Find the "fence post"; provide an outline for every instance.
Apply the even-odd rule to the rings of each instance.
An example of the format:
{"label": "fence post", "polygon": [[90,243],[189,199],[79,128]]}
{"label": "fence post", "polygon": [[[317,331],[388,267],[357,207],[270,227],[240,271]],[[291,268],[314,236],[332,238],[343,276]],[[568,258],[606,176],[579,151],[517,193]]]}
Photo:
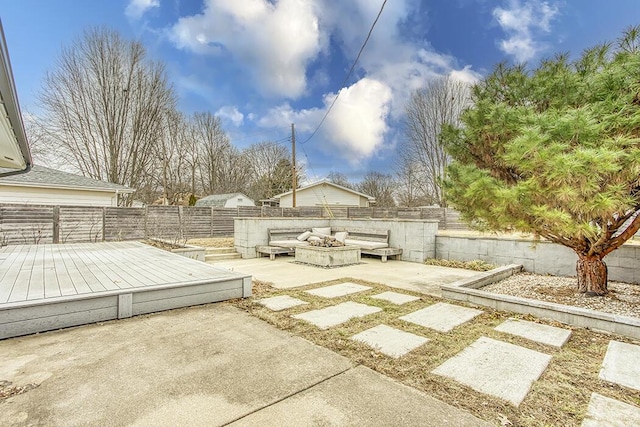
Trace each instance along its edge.
{"label": "fence post", "polygon": [[211,215],[211,226],[209,229],[209,237],[213,237],[213,206],[209,208],[209,215]]}
{"label": "fence post", "polygon": [[106,241],[106,207],[102,207],[102,240],[103,242]]}
{"label": "fence post", "polygon": [[443,219],[444,229],[447,229],[448,227],[447,221],[448,223],[447,214],[447,207],[443,208]]}
{"label": "fence post", "polygon": [[148,211],[148,207],[146,204],[144,207],[144,234],[145,240],[149,238],[148,222],[148,218],[149,214]]}
{"label": "fence post", "polygon": [[61,206],[57,205],[53,207],[53,243],[59,243],[60,238],[59,237],[60,233],[59,229],[60,223],[59,225],[60,219],[60,207]]}

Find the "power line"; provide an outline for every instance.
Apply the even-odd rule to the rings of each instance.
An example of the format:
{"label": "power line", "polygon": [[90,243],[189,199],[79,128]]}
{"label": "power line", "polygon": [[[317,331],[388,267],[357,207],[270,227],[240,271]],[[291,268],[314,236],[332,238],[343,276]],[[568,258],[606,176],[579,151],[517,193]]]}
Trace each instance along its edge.
{"label": "power line", "polygon": [[[384,0],[377,15],[370,28],[366,38],[359,51],[356,58],[341,85],[340,88],[344,88],[349,78],[354,70],[357,63],[364,49],[367,44],[376,25],[381,15],[386,4],[387,0]],[[313,138],[322,125],[335,104],[341,92],[339,89],[336,95],[330,106],[325,113],[323,117],[315,129],[312,133],[301,145],[305,144]]]}

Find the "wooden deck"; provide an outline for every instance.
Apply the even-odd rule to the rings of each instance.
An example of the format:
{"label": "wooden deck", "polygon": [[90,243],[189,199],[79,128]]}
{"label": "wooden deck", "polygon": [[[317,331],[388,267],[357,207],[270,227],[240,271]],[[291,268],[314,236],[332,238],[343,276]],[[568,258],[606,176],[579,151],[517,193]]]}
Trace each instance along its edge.
{"label": "wooden deck", "polygon": [[21,245],[0,247],[0,339],[37,332],[181,307],[219,301],[232,298],[251,296],[251,276],[224,270],[137,242],[107,243]]}

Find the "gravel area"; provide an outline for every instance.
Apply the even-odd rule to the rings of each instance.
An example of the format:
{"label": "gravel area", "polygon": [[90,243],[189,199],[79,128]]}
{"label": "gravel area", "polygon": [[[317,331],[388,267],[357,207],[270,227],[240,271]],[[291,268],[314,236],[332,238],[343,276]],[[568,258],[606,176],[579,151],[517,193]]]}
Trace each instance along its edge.
{"label": "gravel area", "polygon": [[608,282],[609,293],[603,297],[588,297],[581,293],[576,292],[576,278],[545,276],[526,273],[521,273],[482,288],[482,290],[489,292],[539,300],[589,309],[620,315],[640,318],[640,285],[636,285],[618,282]]}

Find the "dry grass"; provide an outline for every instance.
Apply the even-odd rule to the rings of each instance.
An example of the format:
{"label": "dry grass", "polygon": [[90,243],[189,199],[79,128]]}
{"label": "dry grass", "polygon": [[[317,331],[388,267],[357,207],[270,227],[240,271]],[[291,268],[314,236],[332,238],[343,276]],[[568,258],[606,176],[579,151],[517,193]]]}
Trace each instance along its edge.
{"label": "dry grass", "polygon": [[440,259],[433,258],[425,260],[425,264],[429,265],[445,267],[458,268],[476,271],[488,271],[497,267],[495,265],[489,264],[481,260],[463,261]]}
{"label": "dry grass", "polygon": [[[581,425],[592,391],[635,405],[640,405],[640,393],[598,380],[598,373],[610,339],[626,342],[634,342],[624,337],[602,334],[576,327],[569,341],[561,350],[492,330],[510,316],[557,326],[568,327],[552,322],[542,322],[532,317],[496,311],[483,307],[484,313],[468,323],[444,334],[399,320],[398,317],[443,300],[402,290],[422,299],[400,306],[370,298],[374,294],[391,289],[383,285],[350,278],[345,278],[294,289],[278,290],[263,282],[254,282],[254,298],[232,301],[234,305],[279,328],[323,346],[351,359],[356,364],[361,364],[424,392],[456,407],[464,409],[496,425],[531,426],[576,426]],[[518,409],[501,400],[477,392],[452,380],[429,373],[435,368],[482,336],[498,339],[554,356],[551,363]],[[394,359],[374,351],[364,344],[350,340],[350,336],[380,324],[384,324],[429,338],[429,342],[399,359]],[[323,331],[302,320],[293,319],[291,315],[340,303],[347,301],[353,301],[383,308],[383,312],[352,320],[340,326]],[[324,285],[339,283],[349,281],[370,286],[372,290],[340,298],[327,299],[306,294],[304,290]],[[278,312],[274,312],[256,303],[257,299],[285,294],[302,299],[310,304]]]}
{"label": "dry grass", "polygon": [[219,248],[234,247],[234,238],[195,238],[187,240],[187,244],[202,247]]}

